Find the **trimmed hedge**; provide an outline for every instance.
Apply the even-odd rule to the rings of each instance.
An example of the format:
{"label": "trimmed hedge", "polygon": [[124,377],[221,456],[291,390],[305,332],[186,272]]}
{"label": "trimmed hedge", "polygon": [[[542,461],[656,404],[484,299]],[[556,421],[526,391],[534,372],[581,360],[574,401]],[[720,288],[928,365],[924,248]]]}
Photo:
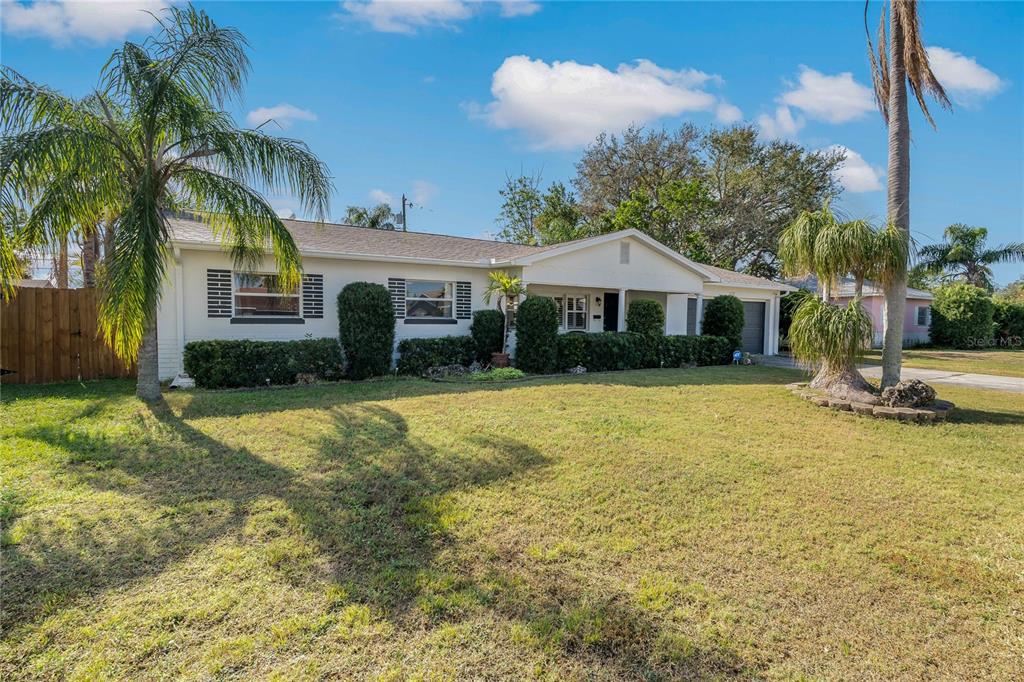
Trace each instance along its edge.
{"label": "trimmed hedge", "polygon": [[320,380],[338,380],[344,376],[344,364],[340,346],[334,338],[290,341],[213,340],[189,342],[184,348],[184,369],[199,387],[213,389],[293,384],[298,373],[314,374]]}
{"label": "trimmed hedge", "polygon": [[627,310],[626,323],[628,331],[651,337],[659,337],[665,334],[665,314],[661,304],[656,301],[648,299],[639,299],[630,302]]}
{"label": "trimmed hedge", "polygon": [[337,297],[340,342],[345,354],[348,375],[355,380],[388,374],[391,368],[395,333],[395,320],[391,297],[387,288],[383,285],[365,282],[354,282],[345,286]]}
{"label": "trimmed hedge", "polygon": [[934,345],[958,348],[968,348],[989,345],[992,341],[994,329],[994,313],[995,307],[989,294],[983,289],[964,283],[957,283],[938,288],[934,293],[930,334],[931,341]]}
{"label": "trimmed hedge", "polygon": [[447,336],[435,338],[414,338],[401,340],[398,345],[399,356],[397,370],[399,374],[421,376],[430,368],[451,365],[470,365],[474,360],[476,348],[475,342],[472,336]]}
{"label": "trimmed hedge", "polygon": [[633,333],[602,332],[593,334],[579,333],[562,334],[558,339],[558,368],[564,370],[580,365],[593,372],[663,367],[683,367],[693,365],[717,365],[730,363],[733,347],[730,341],[723,337],[707,336],[662,336],[656,339]]}
{"label": "trimmed hedge", "polygon": [[996,331],[996,341],[1002,344],[1021,343],[1020,339],[1024,338],[1024,303],[1001,300],[995,300],[994,318]]}
{"label": "trimmed hedge", "polygon": [[737,297],[730,295],[722,295],[707,300],[704,305],[704,315],[701,329],[702,333],[711,336],[721,336],[729,339],[735,350],[742,347],[742,332],[744,324],[744,315],[743,304]]}
{"label": "trimmed hedge", "polygon": [[732,360],[733,344],[728,338],[717,336],[703,335],[699,336],[666,336],[662,339],[660,352],[662,367],[684,367],[692,365],[705,366],[729,364]]}
{"label": "trimmed hedge", "polygon": [[493,353],[501,352],[503,344],[504,324],[504,315],[498,310],[492,309],[474,311],[470,330],[470,334],[474,341],[476,357],[479,362],[489,362]]}
{"label": "trimmed hedge", "polygon": [[516,343],[515,366],[526,372],[541,374],[553,373],[557,370],[558,360],[558,313],[555,303],[551,298],[540,296],[528,296],[518,307],[516,314]]}

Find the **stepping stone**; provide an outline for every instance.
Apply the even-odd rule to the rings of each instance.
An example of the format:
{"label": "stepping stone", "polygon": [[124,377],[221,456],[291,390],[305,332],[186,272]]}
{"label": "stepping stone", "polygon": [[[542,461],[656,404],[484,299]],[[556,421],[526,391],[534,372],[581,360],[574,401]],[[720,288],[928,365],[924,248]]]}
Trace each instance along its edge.
{"label": "stepping stone", "polygon": [[828,401],[828,406],[833,409],[841,411],[848,411],[851,409],[851,405],[849,401],[841,399],[831,398]]}
{"label": "stepping stone", "polygon": [[898,408],[894,408],[897,412],[897,417],[903,421],[917,421],[918,417],[918,410],[906,407],[900,407]]}
{"label": "stepping stone", "polygon": [[899,415],[898,408],[893,408],[881,406],[875,406],[873,410],[873,415],[877,417],[891,419],[898,419]]}
{"label": "stepping stone", "polygon": [[810,399],[812,403],[818,406],[827,407],[829,406],[830,399],[824,396],[814,395]]}
{"label": "stepping stone", "polygon": [[871,404],[859,402],[852,402],[850,406],[853,411],[858,414],[867,415],[872,415],[874,410],[876,406]]}

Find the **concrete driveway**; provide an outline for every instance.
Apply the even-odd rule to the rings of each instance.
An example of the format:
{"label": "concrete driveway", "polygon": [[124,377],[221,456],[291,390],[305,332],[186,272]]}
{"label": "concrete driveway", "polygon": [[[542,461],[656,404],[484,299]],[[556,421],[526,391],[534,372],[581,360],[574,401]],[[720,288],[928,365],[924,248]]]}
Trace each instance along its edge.
{"label": "concrete driveway", "polygon": [[[930,384],[947,384],[978,388],[1024,393],[1024,378],[971,373],[961,373],[938,370],[903,367],[900,374],[903,379],[918,379]],[[882,368],[878,366],[863,366],[859,369],[864,377],[880,378]]]}
{"label": "concrete driveway", "polygon": [[[938,370],[903,367],[900,374],[903,379],[918,379],[930,384],[946,384],[1019,393],[1024,393],[1024,378],[972,373],[964,373]],[[778,355],[780,356],[762,356],[757,358],[757,364],[801,369],[790,356]],[[881,366],[872,365],[859,367],[863,376],[870,378],[881,378]]]}

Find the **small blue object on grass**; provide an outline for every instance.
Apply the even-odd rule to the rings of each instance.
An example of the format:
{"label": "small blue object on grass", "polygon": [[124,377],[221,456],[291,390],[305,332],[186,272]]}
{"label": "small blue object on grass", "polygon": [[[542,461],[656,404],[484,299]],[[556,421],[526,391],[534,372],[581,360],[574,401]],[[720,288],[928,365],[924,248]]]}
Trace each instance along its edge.
{"label": "small blue object on grass", "polygon": [[743,354],[741,350],[735,350],[732,355],[732,364],[742,364]]}

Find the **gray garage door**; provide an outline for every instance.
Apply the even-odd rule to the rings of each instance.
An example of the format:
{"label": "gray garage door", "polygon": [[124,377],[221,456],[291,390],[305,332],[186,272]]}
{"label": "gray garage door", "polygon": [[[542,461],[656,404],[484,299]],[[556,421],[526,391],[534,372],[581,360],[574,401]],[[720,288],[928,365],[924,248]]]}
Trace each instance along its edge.
{"label": "gray garage door", "polygon": [[744,314],[744,325],[742,335],[742,350],[751,353],[763,353],[764,347],[765,302],[743,302]]}

